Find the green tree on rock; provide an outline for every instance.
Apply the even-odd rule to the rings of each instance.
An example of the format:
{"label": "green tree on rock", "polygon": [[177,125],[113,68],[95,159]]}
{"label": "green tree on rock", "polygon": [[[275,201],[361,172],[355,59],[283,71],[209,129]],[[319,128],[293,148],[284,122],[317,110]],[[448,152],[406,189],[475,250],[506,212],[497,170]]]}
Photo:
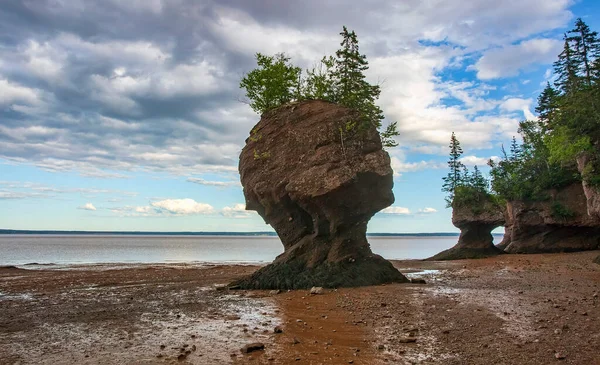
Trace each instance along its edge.
{"label": "green tree on rock", "polygon": [[240,88],[246,89],[246,95],[250,101],[250,105],[253,110],[260,114],[298,98],[302,93],[301,68],[291,65],[289,57],[282,53],[277,54],[274,56],[267,56],[257,52],[256,59],[258,67],[246,75],[240,82]]}
{"label": "green tree on rock", "polygon": [[463,171],[465,167],[460,160],[463,152],[459,141],[456,137],[454,132],[452,132],[449,148],[450,148],[450,157],[448,163],[449,171],[447,176],[443,178],[444,184],[443,182],[442,191],[447,193],[445,200],[447,204],[447,207],[451,207],[452,205],[457,187],[463,185],[465,176]]}

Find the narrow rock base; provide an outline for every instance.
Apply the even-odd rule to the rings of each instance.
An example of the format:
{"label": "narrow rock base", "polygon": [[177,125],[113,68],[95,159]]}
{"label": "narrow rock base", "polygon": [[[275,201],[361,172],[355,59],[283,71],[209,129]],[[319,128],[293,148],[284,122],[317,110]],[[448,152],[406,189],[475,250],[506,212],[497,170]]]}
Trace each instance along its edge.
{"label": "narrow rock base", "polygon": [[336,288],[341,287],[351,287],[375,285],[386,283],[406,283],[410,281],[403,275],[388,261],[377,255],[359,258],[353,261],[345,261],[332,263],[327,262],[308,268],[304,260],[292,260],[284,262],[275,262],[260,269],[250,276],[231,283],[229,287],[243,289],[279,289],[283,290],[304,289],[309,289],[313,287]]}
{"label": "narrow rock base", "polygon": [[503,250],[493,246],[486,248],[464,248],[454,247],[439,253],[434,256],[425,260],[433,261],[450,260],[469,259],[473,259],[491,257],[506,253]]}

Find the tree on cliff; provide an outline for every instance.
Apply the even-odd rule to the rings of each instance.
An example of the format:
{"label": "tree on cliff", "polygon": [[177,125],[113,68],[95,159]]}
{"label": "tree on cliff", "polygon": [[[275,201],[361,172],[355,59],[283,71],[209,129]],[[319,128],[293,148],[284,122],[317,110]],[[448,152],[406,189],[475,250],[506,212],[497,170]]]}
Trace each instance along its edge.
{"label": "tree on cliff", "polygon": [[[490,162],[493,190],[503,198],[510,200],[530,200],[547,199],[547,190],[560,188],[581,180],[596,186],[600,186],[600,109],[600,41],[597,32],[592,32],[582,19],[577,19],[575,27],[564,35],[564,44],[563,49],[554,65],[554,70],[557,78],[553,88],[549,83],[538,98],[538,104],[535,110],[539,116],[537,121],[522,121],[518,128],[523,140],[518,152],[504,157],[500,162]],[[583,154],[587,155],[589,163],[579,172],[576,165],[576,159]]]}
{"label": "tree on cliff", "polygon": [[447,176],[443,178],[444,183],[442,187],[442,191],[447,193],[445,200],[447,204],[447,207],[451,207],[452,205],[457,187],[464,183],[464,175],[463,171],[465,167],[460,160],[463,152],[459,141],[456,137],[454,132],[452,132],[449,148],[450,148],[450,156],[448,164],[450,170]]}
{"label": "tree on cliff", "polygon": [[[260,114],[294,100],[311,99],[321,99],[333,102],[359,111],[361,120],[348,126],[343,130],[360,132],[370,125],[374,125],[380,130],[384,117],[383,112],[376,102],[381,92],[379,85],[371,85],[366,79],[364,72],[369,68],[366,56],[360,53],[357,36],[354,31],[350,31],[344,26],[340,34],[342,37],[341,48],[336,52],[336,56],[323,57],[318,65],[307,71],[307,75],[303,76],[300,68],[294,66],[289,63],[289,58],[282,54],[274,56],[265,56],[260,53],[256,55],[258,68],[247,74],[240,83],[240,87],[246,90],[246,95],[250,101],[250,106]],[[397,122],[390,122],[380,134],[383,147],[396,147],[397,143],[394,137],[399,135],[397,128]]]}
{"label": "tree on cliff", "polygon": [[258,67],[246,75],[240,82],[240,87],[246,89],[246,95],[250,101],[250,105],[253,110],[260,114],[298,98],[301,94],[301,68],[293,66],[290,62],[290,58],[283,53],[279,53],[273,56],[268,56],[258,53],[255,55]]}

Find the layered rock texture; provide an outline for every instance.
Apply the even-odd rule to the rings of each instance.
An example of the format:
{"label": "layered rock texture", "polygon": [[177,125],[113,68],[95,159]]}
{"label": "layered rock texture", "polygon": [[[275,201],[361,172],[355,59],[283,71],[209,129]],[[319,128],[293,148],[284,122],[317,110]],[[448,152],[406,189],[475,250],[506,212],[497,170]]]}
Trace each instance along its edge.
{"label": "layered rock texture", "polygon": [[520,201],[512,201],[507,203],[507,224],[510,228],[510,241],[505,243],[504,251],[511,253],[526,253],[565,252],[600,249],[600,221],[597,216],[588,214],[589,205],[581,183],[576,183],[558,190],[551,190],[547,191],[548,199],[541,201],[526,202]]}
{"label": "layered rock texture", "polygon": [[383,150],[378,132],[374,126],[361,129],[355,126],[359,119],[356,111],[331,103],[315,100],[288,104],[264,114],[258,124],[253,128],[240,157],[239,171],[246,201],[246,209],[255,211],[275,229],[284,246],[284,252],[271,264],[259,270],[252,275],[232,284],[244,288],[269,289],[288,289],[309,288],[314,286],[333,287],[370,285],[391,282],[407,282],[406,278],[387,261],[372,252],[366,237],[367,223],[374,214],[395,202],[392,191],[393,177],[389,155]]}
{"label": "layered rock texture", "polygon": [[[582,182],[583,189],[587,202],[587,214],[600,220],[600,190],[597,188],[592,186],[585,181]],[[579,172],[583,175],[585,174],[587,169],[593,168],[591,158],[588,154],[581,154],[577,159],[577,165]]]}
{"label": "layered rock texture", "polygon": [[452,223],[461,230],[458,242],[455,246],[432,257],[431,260],[449,260],[487,257],[502,254],[502,250],[494,246],[493,241],[492,230],[505,224],[505,218],[503,208],[493,201],[482,195],[481,203],[475,206],[467,205],[453,207],[452,218]]}

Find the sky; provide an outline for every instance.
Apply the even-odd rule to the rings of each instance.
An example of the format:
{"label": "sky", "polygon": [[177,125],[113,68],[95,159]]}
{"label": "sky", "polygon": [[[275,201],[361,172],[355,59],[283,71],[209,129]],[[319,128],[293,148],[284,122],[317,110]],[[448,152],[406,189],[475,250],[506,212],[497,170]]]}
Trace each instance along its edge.
{"label": "sky", "polygon": [[593,0],[482,0],[460,1],[426,0],[374,0],[349,3],[341,0],[322,1],[234,0],[0,0],[0,229],[24,229],[162,231],[272,231],[256,213],[246,211],[237,169],[238,157],[251,128],[260,119],[244,101],[244,92],[238,88],[241,77],[255,67],[254,54],[285,52],[295,64],[305,69],[339,48],[341,26],[357,31],[361,51],[369,59],[368,81],[382,85],[380,105],[386,116],[385,124],[397,120],[400,133],[397,147],[389,150],[394,171],[395,205],[377,214],[369,224],[369,232],[455,232],[440,186],[446,173],[450,133],[455,132],[464,150],[463,161],[467,166],[477,165],[486,172],[486,160],[500,156],[500,148],[517,135],[518,121],[535,118],[535,100],[545,84],[553,79],[552,66],[562,46],[562,35],[579,16],[594,30],[600,31],[600,2]]}

